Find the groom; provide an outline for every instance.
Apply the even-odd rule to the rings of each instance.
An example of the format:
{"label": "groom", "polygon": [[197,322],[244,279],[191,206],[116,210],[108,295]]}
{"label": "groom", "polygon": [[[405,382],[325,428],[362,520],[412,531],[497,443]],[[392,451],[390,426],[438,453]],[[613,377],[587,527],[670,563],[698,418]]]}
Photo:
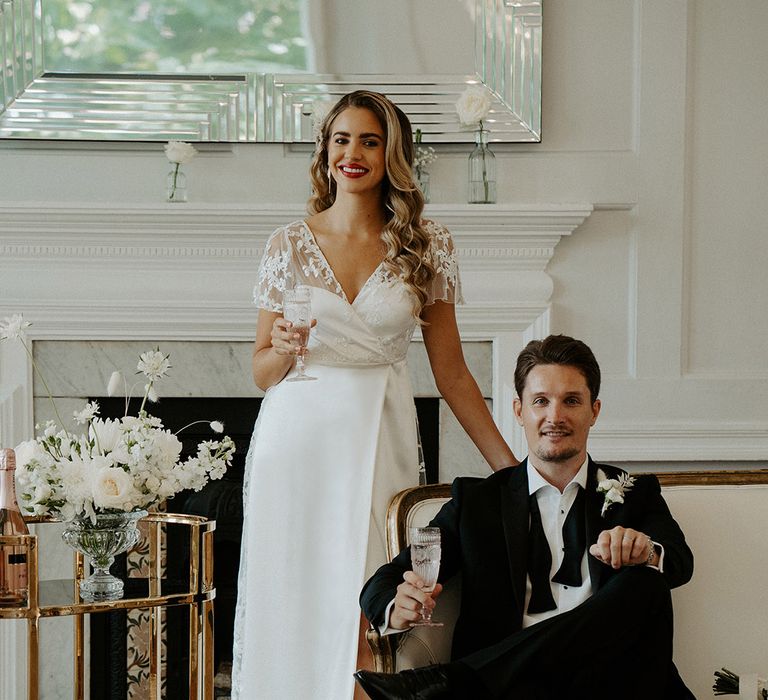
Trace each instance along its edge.
{"label": "groom", "polygon": [[[615,466],[595,464],[587,454],[587,437],[600,412],[600,369],[592,352],[582,341],[560,335],[529,343],[517,358],[515,414],[526,435],[530,455],[520,466],[500,470],[485,479],[459,478],[453,482],[452,497],[430,524],[440,527],[442,539],[441,583],[460,571],[462,585],[461,606],[454,633],[451,663],[392,674],[359,671],[355,677],[373,700],[425,700],[443,698],[517,698],[662,699],[693,698],[672,662],[672,607],[669,589],[686,583],[692,576],[693,556],[661,495],[655,476],[631,478]],[[376,572],[363,589],[360,602],[368,619],[386,633],[406,630],[419,617],[421,606],[439,605],[440,583],[432,594],[420,590],[422,582],[411,569],[409,548]]]}

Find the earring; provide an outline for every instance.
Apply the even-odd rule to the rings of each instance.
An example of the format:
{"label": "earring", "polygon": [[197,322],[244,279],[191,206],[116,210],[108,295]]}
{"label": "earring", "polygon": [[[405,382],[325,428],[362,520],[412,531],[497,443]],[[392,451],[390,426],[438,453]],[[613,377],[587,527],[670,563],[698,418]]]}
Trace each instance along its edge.
{"label": "earring", "polygon": [[331,170],[330,165],[327,170],[328,183],[328,187],[329,191],[331,190],[332,186],[332,181]]}

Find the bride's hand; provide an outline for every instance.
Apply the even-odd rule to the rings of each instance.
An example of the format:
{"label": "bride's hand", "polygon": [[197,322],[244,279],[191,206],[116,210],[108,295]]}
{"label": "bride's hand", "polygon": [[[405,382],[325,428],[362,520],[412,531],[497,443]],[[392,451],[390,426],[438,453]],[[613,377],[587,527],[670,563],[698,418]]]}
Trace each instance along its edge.
{"label": "bride's hand", "polygon": [[[271,344],[276,353],[280,355],[296,355],[301,351],[301,346],[292,344],[292,340],[298,340],[298,334],[292,333],[291,330],[292,323],[281,317],[277,317],[273,323],[271,334]],[[311,320],[310,328],[314,328],[317,322],[315,318]]]}

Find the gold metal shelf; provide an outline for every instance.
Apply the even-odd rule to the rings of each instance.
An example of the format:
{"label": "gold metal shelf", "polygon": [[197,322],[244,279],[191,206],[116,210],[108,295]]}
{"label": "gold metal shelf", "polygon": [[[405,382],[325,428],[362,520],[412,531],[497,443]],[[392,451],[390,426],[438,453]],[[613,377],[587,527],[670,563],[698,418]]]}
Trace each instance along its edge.
{"label": "gold metal shelf", "polygon": [[[150,642],[149,700],[160,700],[160,614],[162,607],[187,606],[189,610],[189,700],[213,700],[213,601],[215,594],[213,583],[213,534],[216,522],[197,516],[167,513],[151,513],[140,521],[141,528],[148,528],[149,554],[148,577],[125,579],[125,597],[116,601],[92,602],[82,600],[79,591],[79,581],[85,577],[85,562],[82,554],[74,552],[74,578],[44,581],[39,581],[39,549],[37,535],[0,536],[0,544],[26,547],[29,579],[28,599],[26,605],[17,607],[0,607],[0,619],[27,619],[28,651],[28,700],[39,700],[39,623],[42,618],[73,616],[75,629],[74,700],[84,700],[84,615],[135,609],[148,609],[150,616]],[[161,548],[163,533],[169,524],[188,528],[189,564],[186,578],[179,580],[163,579]],[[27,518],[29,524],[41,524],[58,522],[50,518]]]}

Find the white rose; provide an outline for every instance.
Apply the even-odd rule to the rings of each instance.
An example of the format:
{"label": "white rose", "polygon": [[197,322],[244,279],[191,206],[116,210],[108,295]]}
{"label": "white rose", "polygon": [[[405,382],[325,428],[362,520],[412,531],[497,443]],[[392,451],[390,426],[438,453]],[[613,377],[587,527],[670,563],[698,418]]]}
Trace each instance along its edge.
{"label": "white rose", "polygon": [[96,471],[93,476],[91,483],[94,507],[105,509],[131,509],[130,500],[133,489],[133,482],[131,476],[120,468],[107,467]]}
{"label": "white rose", "polygon": [[491,106],[491,100],[489,92],[486,88],[478,86],[470,86],[460,96],[456,104],[456,109],[460,122],[465,125],[475,125],[488,116]]}
{"label": "white rose", "polygon": [[173,163],[183,164],[188,162],[197,155],[197,150],[190,144],[186,142],[171,140],[164,147],[165,154],[169,161]]}
{"label": "white rose", "polygon": [[16,463],[18,469],[24,467],[34,460],[40,461],[45,454],[39,444],[36,440],[29,440],[21,443],[15,447]]}

